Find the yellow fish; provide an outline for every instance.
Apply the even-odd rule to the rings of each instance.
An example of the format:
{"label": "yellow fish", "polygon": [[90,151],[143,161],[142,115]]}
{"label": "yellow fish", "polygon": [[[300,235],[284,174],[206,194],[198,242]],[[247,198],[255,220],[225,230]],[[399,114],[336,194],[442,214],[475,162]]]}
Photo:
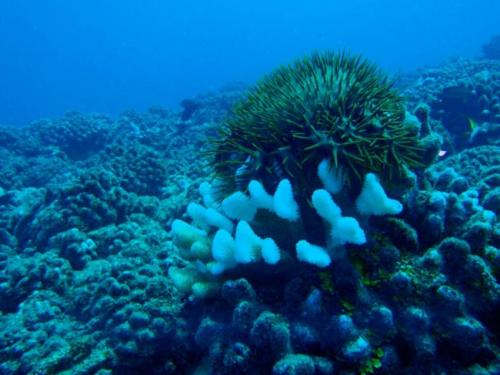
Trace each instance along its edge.
{"label": "yellow fish", "polygon": [[470,118],[467,118],[469,127],[471,132],[475,130],[477,127],[477,123],[474,119]]}

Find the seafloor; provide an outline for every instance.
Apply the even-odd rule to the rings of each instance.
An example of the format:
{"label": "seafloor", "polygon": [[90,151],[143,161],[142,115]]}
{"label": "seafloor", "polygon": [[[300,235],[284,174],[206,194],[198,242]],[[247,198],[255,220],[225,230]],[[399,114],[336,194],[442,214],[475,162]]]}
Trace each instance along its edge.
{"label": "seafloor", "polygon": [[61,118],[38,121],[21,128],[0,127],[0,374],[489,374],[499,374],[500,276],[500,154],[500,60],[457,60],[401,78],[400,85],[410,111],[424,125],[438,134],[442,142],[440,157],[428,168],[417,173],[418,182],[400,198],[404,206],[402,214],[373,217],[363,224],[371,240],[366,246],[347,245],[348,256],[334,260],[329,268],[320,268],[295,260],[292,253],[286,266],[259,263],[236,267],[214,278],[202,274],[202,265],[188,258],[170,229],[175,219],[191,221],[185,210],[189,202],[201,202],[198,188],[212,173],[204,151],[234,103],[244,95],[246,88],[241,85],[226,86],[218,92],[183,101],[181,112],[155,107],[144,113],[129,111],[115,119],[102,115],[71,112]]}

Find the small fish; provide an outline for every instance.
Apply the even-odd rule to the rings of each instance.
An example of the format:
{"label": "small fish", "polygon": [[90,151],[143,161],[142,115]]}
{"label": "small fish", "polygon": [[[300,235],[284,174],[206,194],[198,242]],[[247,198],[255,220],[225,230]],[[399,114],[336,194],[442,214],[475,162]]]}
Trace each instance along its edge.
{"label": "small fish", "polygon": [[447,153],[447,151],[445,150],[441,150],[438,152],[438,156],[440,157],[444,157]]}
{"label": "small fish", "polygon": [[476,129],[478,125],[476,121],[475,120],[471,118],[467,118],[468,123],[470,131],[472,132]]}

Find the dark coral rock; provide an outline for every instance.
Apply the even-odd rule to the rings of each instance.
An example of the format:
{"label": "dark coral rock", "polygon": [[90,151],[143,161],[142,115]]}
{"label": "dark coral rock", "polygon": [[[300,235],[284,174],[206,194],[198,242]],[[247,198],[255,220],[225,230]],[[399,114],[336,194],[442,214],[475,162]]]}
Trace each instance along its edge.
{"label": "dark coral rock", "polygon": [[284,297],[287,308],[291,309],[296,309],[300,307],[302,302],[306,297],[306,296],[309,291],[308,285],[302,278],[293,278],[285,285],[284,290]]}
{"label": "dark coral rock", "polygon": [[495,188],[488,192],[485,196],[482,202],[483,207],[489,210],[492,210],[496,215],[500,215],[500,187],[495,187]]}
{"label": "dark coral rock", "polygon": [[69,183],[49,197],[51,202],[36,212],[36,218],[24,229],[20,238],[28,243],[40,246],[45,246],[51,236],[69,229],[76,228],[81,231],[86,231],[96,229],[112,223],[117,224],[125,222],[131,214],[135,212],[140,213],[150,208],[140,203],[144,200],[132,193],[128,193],[118,186],[115,176],[108,172],[98,169],[90,169],[81,175],[78,180]]}
{"label": "dark coral rock", "polygon": [[449,186],[449,190],[457,194],[459,194],[465,192],[468,188],[468,182],[466,178],[460,176],[454,179],[451,182]]}
{"label": "dark coral rock", "polygon": [[299,352],[311,352],[320,345],[320,336],[317,330],[313,327],[309,325],[302,323],[296,323],[291,325],[291,336],[294,349]]}
{"label": "dark coral rock", "polygon": [[36,123],[31,126],[32,133],[38,135],[42,144],[47,145],[57,146],[73,160],[79,160],[85,158],[90,154],[102,149],[109,140],[109,129],[112,122],[109,118],[99,115],[86,115],[76,112],[70,112],[65,117],[53,121],[47,120]]}
{"label": "dark coral rock", "polygon": [[224,299],[231,305],[235,305],[241,301],[245,300],[248,301],[254,301],[256,298],[256,294],[251,284],[245,279],[240,279],[236,280],[230,280],[224,283],[222,287],[221,294]]}
{"label": "dark coral rock", "polygon": [[1,274],[0,279],[0,309],[9,312],[14,311],[30,294],[39,289],[51,289],[62,293],[67,286],[70,278],[70,267],[66,261],[49,252],[45,254],[38,253],[13,256],[4,264],[0,265]]}
{"label": "dark coral rock", "polygon": [[166,184],[168,176],[165,164],[161,157],[160,153],[150,148],[137,143],[123,145],[115,144],[106,148],[102,163],[107,166],[113,171],[115,176],[119,179],[119,183],[125,190],[142,195],[159,195]]}
{"label": "dark coral rock", "polygon": [[497,280],[500,278],[500,249],[497,248],[493,246],[487,246],[485,249],[485,257],[489,262],[491,264],[492,270]]}
{"label": "dark coral rock", "polygon": [[455,319],[451,322],[450,329],[450,345],[454,348],[459,351],[461,361],[470,363],[479,353],[481,349],[486,343],[485,329],[479,321],[471,318],[464,318],[460,317]]}
{"label": "dark coral rock", "polygon": [[[500,301],[500,286],[493,275],[492,271],[484,259],[476,255],[470,255],[467,259],[462,268],[462,272],[461,276],[463,280],[463,283],[473,290],[480,294],[483,301],[498,304]],[[480,309],[492,307],[492,305],[485,303],[484,306],[475,306],[474,308]]]}
{"label": "dark coral rock", "polygon": [[[493,213],[489,212],[492,215],[488,215],[488,211],[484,211],[473,216],[465,226],[464,229],[463,237],[470,245],[472,250],[477,253],[481,253],[490,240],[493,231],[493,227],[492,223],[495,219]],[[486,218],[489,216],[489,219]]]}
{"label": "dark coral rock", "polygon": [[13,150],[21,140],[21,135],[18,129],[2,127],[1,129],[0,127],[0,147],[5,148],[9,150]]}
{"label": "dark coral rock", "polygon": [[282,356],[286,354],[291,350],[290,333],[288,323],[281,317],[268,311],[263,311],[254,322],[251,330],[250,337],[256,351],[262,356],[261,360],[265,362],[279,359]]}
{"label": "dark coral rock", "polygon": [[413,285],[412,278],[407,272],[403,271],[398,271],[391,277],[389,286],[390,288],[390,292],[397,296],[405,295],[411,293],[413,289]]}
{"label": "dark coral rock", "polygon": [[490,41],[482,46],[483,53],[484,57],[488,58],[489,59],[500,59],[500,35],[495,35],[491,37]]}
{"label": "dark coral rock", "polygon": [[230,112],[236,102],[242,99],[246,93],[248,87],[244,83],[236,82],[222,87],[216,92],[199,95],[194,98],[184,100],[181,104],[183,107],[183,111],[180,118],[184,121],[191,120],[194,124],[211,123],[216,123],[222,121],[226,115]]}
{"label": "dark coral rock", "polygon": [[441,183],[436,186],[441,190],[445,191],[449,188],[451,181],[459,176],[466,178],[469,186],[474,186],[478,185],[480,181],[484,180],[489,184],[488,179],[494,179],[490,182],[493,183],[492,187],[494,187],[495,174],[500,173],[500,146],[480,146],[465,150],[457,154],[447,158],[433,165],[426,171],[426,176],[434,183],[438,183],[443,173],[449,176],[445,179],[450,182],[445,184]]}
{"label": "dark coral rock", "polygon": [[340,350],[341,346],[345,344],[346,342],[355,338],[358,334],[358,330],[353,321],[351,317],[347,315],[340,315],[332,317],[330,321],[326,326],[323,332],[322,344],[326,350],[334,353]]}
{"label": "dark coral rock", "polygon": [[459,291],[451,287],[446,285],[442,285],[437,289],[436,294],[437,301],[442,311],[441,311],[447,319],[449,315],[455,315],[459,313],[462,309],[464,302],[464,298],[463,294]]}
{"label": "dark coral rock", "polygon": [[397,263],[400,259],[400,252],[398,248],[394,246],[385,246],[380,249],[379,253],[380,259],[380,266],[389,272],[393,272],[397,265]]}
{"label": "dark coral rock", "polygon": [[7,247],[16,248],[17,246],[17,240],[15,236],[14,236],[10,233],[5,228],[1,228],[0,231],[0,245],[7,246]]}
{"label": "dark coral rock", "polygon": [[195,335],[195,341],[198,346],[203,349],[207,349],[216,342],[222,340],[223,336],[223,327],[221,324],[214,321],[209,318],[203,319],[198,328]]}
{"label": "dark coral rock", "polygon": [[380,360],[382,365],[382,368],[390,373],[390,372],[394,372],[399,366],[400,364],[400,360],[398,354],[398,353],[395,347],[391,345],[387,345],[382,348],[383,352],[383,356]]}
{"label": "dark coral rock", "polygon": [[438,248],[443,257],[450,272],[457,271],[462,267],[458,267],[466,263],[466,261],[471,252],[470,246],[466,241],[456,238],[450,237],[452,238],[447,238],[441,242]]}
{"label": "dark coral rock", "polygon": [[385,306],[380,306],[373,309],[370,313],[369,322],[370,320],[369,326],[373,333],[379,337],[384,338],[391,337],[396,331],[392,310]]}
{"label": "dark coral rock", "polygon": [[435,356],[437,347],[436,346],[436,342],[433,336],[428,334],[424,334],[426,335],[419,336],[415,338],[414,345],[416,353],[416,358],[418,362],[423,364],[426,363],[432,363]]}
{"label": "dark coral rock", "polygon": [[361,363],[368,358],[371,352],[371,346],[369,342],[366,338],[360,336],[345,344],[341,351],[341,355],[344,360],[351,364]]}
{"label": "dark coral rock", "polygon": [[381,218],[376,221],[376,226],[378,230],[390,239],[391,243],[403,252],[407,252],[418,253],[419,247],[419,243],[417,231],[409,224],[403,220],[398,218],[389,217],[385,218]]}
{"label": "dark coral rock", "polygon": [[274,365],[273,370],[273,375],[313,375],[315,372],[315,365],[314,360],[310,357],[306,355],[302,354],[287,354],[284,358],[280,360]]}
{"label": "dark coral rock", "polygon": [[197,102],[191,99],[185,99],[181,101],[181,105],[183,108],[183,110],[181,114],[181,118],[184,122],[190,119],[195,111],[201,107]]}
{"label": "dark coral rock", "polygon": [[418,233],[422,233],[419,239],[421,246],[425,247],[433,244],[442,239],[446,229],[446,215],[449,202],[448,194],[438,191],[421,191],[411,196],[408,202],[409,208],[405,214],[408,218],[408,221],[417,229]]}
{"label": "dark coral rock", "polygon": [[251,350],[248,346],[243,343],[239,342],[234,342],[224,353],[221,373],[230,375],[231,374],[242,374],[240,375],[252,373],[251,364]]}
{"label": "dark coral rock", "polygon": [[253,323],[256,318],[258,314],[258,310],[255,304],[247,301],[242,301],[237,305],[233,311],[232,319],[232,323],[233,329],[241,335],[246,336],[250,333]]}
{"label": "dark coral rock", "polygon": [[426,311],[417,307],[413,306],[406,309],[403,313],[401,324],[403,325],[408,334],[413,335],[420,335],[427,332],[429,328],[430,324],[430,320],[428,315]]}
{"label": "dark coral rock", "polygon": [[88,261],[96,257],[96,244],[84,233],[75,228],[59,233],[51,238],[48,245],[49,247],[58,249],[62,257],[68,260],[74,269],[82,269]]}
{"label": "dark coral rock", "polygon": [[318,289],[314,288],[309,294],[305,300],[302,304],[302,308],[301,315],[306,318],[311,320],[321,315],[323,307],[323,296],[322,292]]}
{"label": "dark coral rock", "polygon": [[438,271],[440,268],[442,264],[442,257],[439,251],[435,248],[431,248],[420,258],[419,263],[420,265],[427,270],[432,271]]}
{"label": "dark coral rock", "polygon": [[321,357],[314,357],[315,369],[317,375],[330,375],[335,373],[335,367],[334,362],[329,359]]}

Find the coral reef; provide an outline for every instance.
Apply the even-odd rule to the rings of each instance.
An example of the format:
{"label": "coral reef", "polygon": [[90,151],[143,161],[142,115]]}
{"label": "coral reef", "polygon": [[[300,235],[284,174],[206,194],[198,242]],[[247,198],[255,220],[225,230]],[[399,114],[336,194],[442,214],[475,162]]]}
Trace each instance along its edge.
{"label": "coral reef", "polygon": [[[437,145],[434,134],[438,130],[448,153],[427,168],[407,169],[408,181],[393,185],[389,173],[377,179],[370,169],[362,171],[357,190],[342,179],[325,155],[319,156],[308,173],[308,194],[302,194],[294,175],[276,173],[272,187],[246,182],[219,203],[206,183],[212,171],[206,153],[212,151],[207,140],[235,117],[228,110],[245,95],[239,85],[190,99],[178,112],[156,107],[144,113],[129,111],[114,119],[103,116],[72,113],[60,119],[45,120],[19,129],[0,128],[0,362],[1,374],[93,373],[220,374],[412,374],[442,373],[473,374],[499,373],[500,250],[500,151],[494,133],[485,123],[496,124],[494,81],[481,80],[482,70],[497,75],[495,63],[478,59],[465,64],[476,88],[487,95],[487,105],[476,96],[468,97],[467,104],[483,103],[469,113],[484,132],[472,138],[463,136],[445,120],[458,108],[437,103],[446,87],[469,83],[458,61],[425,73],[405,91],[409,103],[400,125],[412,127],[416,142],[432,137],[431,147],[423,143],[425,161],[431,161]],[[257,262],[232,263],[231,241],[238,237],[242,255],[260,255]],[[232,266],[222,270],[208,266],[215,259]],[[279,247],[279,260],[270,240]]]}
{"label": "coral reef", "polygon": [[[180,297],[166,273],[172,251],[167,225],[192,196],[190,184],[206,166],[193,150],[199,150],[210,124],[203,122],[198,126],[189,126],[182,135],[164,139],[157,136],[173,129],[182,121],[176,113],[156,108],[146,113],[125,113],[116,120],[102,116],[73,113],[61,119],[48,120],[17,129],[1,128],[0,151],[5,158],[0,169],[0,325],[2,333],[0,343],[0,372],[5,374],[70,372],[75,373],[98,373],[135,371],[142,366],[145,358],[164,358],[153,366],[168,369],[172,373],[191,366],[181,352],[189,352],[189,331],[179,314],[182,307]],[[204,111],[211,113],[208,105]]]}
{"label": "coral reef", "polygon": [[490,41],[482,46],[482,49],[484,57],[488,59],[494,59],[499,60],[500,58],[500,35],[494,35],[490,40]]}
{"label": "coral reef", "polygon": [[64,117],[54,122],[50,120],[46,120],[33,124],[33,128],[31,134],[38,139],[43,146],[51,146],[61,150],[71,159],[76,160],[80,160],[90,153],[100,150],[109,140],[109,128],[111,121],[108,117],[96,115],[86,116],[76,112],[71,112]]}
{"label": "coral reef", "polygon": [[410,107],[414,111],[422,103],[429,105],[429,122],[433,122],[433,127],[436,131],[440,131],[445,141],[444,146],[447,151],[459,151],[465,148],[480,145],[498,145],[500,126],[500,62],[493,60],[469,60],[459,59],[435,68],[429,68],[424,70],[411,80],[411,85],[404,91]]}

